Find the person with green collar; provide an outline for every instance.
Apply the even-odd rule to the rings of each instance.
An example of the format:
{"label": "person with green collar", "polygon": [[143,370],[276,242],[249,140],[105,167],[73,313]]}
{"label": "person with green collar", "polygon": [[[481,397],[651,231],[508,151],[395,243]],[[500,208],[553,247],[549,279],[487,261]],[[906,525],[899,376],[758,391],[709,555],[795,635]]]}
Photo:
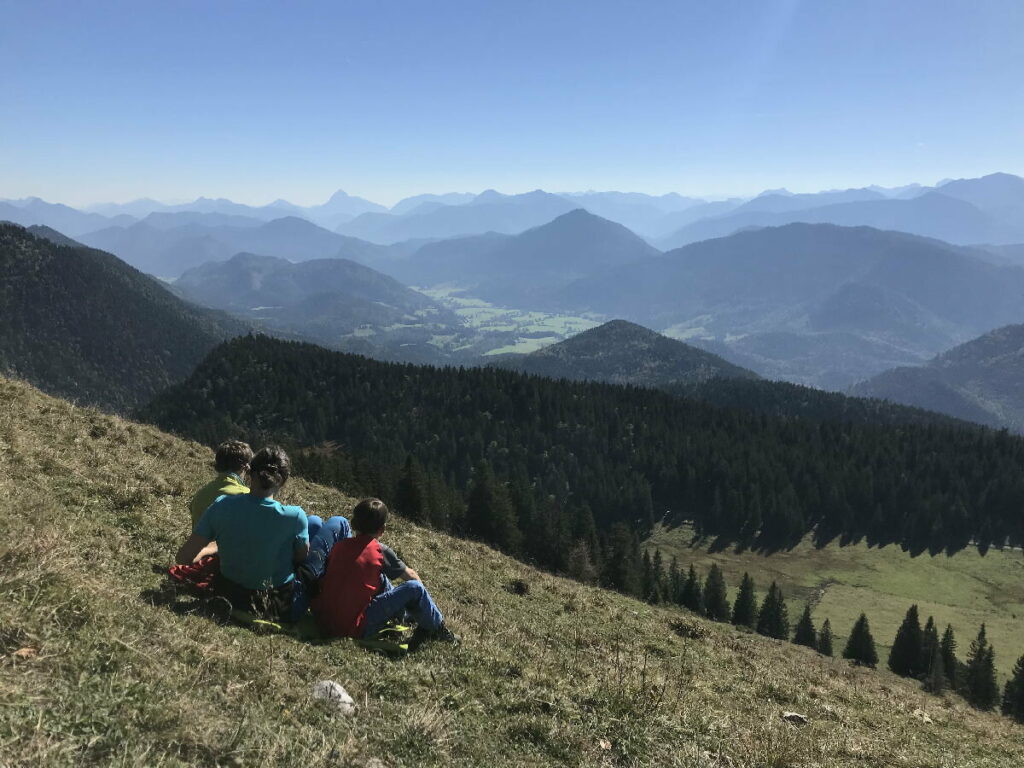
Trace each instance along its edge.
{"label": "person with green collar", "polygon": [[[193,529],[206,510],[217,500],[222,497],[250,493],[244,479],[253,456],[253,451],[247,443],[237,440],[227,440],[219,445],[216,450],[214,466],[217,476],[198,490],[190,501],[191,528]],[[216,542],[212,542],[195,556],[196,561],[218,552]]]}

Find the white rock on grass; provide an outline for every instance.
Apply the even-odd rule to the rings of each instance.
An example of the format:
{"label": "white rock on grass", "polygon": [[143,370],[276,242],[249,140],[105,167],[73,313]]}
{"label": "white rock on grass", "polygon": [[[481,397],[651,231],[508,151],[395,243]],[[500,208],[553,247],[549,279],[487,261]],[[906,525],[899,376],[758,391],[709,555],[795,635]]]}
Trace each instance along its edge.
{"label": "white rock on grass", "polygon": [[343,686],[332,680],[321,680],[312,685],[312,697],[323,700],[335,707],[342,715],[351,716],[356,712],[356,705],[353,699]]}

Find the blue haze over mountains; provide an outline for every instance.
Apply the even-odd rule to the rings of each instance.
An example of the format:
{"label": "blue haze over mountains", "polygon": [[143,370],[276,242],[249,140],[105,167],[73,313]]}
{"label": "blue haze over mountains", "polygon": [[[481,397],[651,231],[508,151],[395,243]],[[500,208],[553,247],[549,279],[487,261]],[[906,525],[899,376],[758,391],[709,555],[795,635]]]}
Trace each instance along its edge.
{"label": "blue haze over mountains", "polygon": [[[454,304],[433,299],[408,287],[445,286],[451,296],[483,300],[512,311],[583,315],[596,324],[616,317],[636,322],[715,353],[762,376],[841,391],[897,368],[918,371],[944,366],[942,354],[998,328],[1024,320],[1024,179],[1001,173],[978,178],[888,189],[877,187],[798,194],[772,189],[752,199],[705,200],[680,196],[616,192],[442,193],[411,196],[389,208],[340,191],[320,205],[301,207],[280,199],[262,207],[209,198],[171,205],[147,199],[80,210],[34,198],[0,201],[0,219],[36,228],[43,237],[65,236],[115,255],[143,271],[177,283],[175,290],[191,300],[329,346],[394,359],[471,362],[516,340],[514,330],[486,341]],[[273,274],[271,282],[304,287],[278,303],[252,289],[220,300],[202,285],[229,285],[231,274]],[[944,411],[992,423],[1017,425],[1003,386],[997,415],[949,406]],[[924,374],[899,374],[859,390],[919,404],[890,384]]]}

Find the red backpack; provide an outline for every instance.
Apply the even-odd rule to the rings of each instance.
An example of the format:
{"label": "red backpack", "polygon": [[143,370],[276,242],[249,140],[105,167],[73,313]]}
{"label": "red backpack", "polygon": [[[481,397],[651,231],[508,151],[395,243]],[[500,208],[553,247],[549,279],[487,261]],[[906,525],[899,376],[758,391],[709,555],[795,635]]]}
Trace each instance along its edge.
{"label": "red backpack", "polygon": [[376,538],[369,535],[362,535],[351,538],[341,539],[336,543],[329,554],[325,572],[320,584],[319,593],[312,603],[313,611],[321,630],[330,636],[343,637],[362,637],[365,620],[365,611],[370,602],[380,589],[384,558]]}

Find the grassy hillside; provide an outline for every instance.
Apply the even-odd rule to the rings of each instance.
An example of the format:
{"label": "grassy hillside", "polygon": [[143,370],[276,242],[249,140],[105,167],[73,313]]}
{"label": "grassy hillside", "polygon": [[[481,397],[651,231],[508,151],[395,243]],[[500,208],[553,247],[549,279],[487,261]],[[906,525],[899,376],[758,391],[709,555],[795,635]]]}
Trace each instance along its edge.
{"label": "grassy hillside", "polygon": [[[393,661],[341,641],[318,645],[218,624],[169,592],[160,571],[186,531],[186,500],[209,471],[211,452],[158,431],[42,395],[24,384],[0,380],[0,605],[0,766],[76,765],[531,766],[879,766],[1014,766],[1024,761],[1022,729],[999,717],[970,711],[956,698],[937,699],[886,673],[855,669],[810,652],[546,575],[487,549],[397,521],[386,538],[420,571],[465,642],[457,649],[430,646],[414,657]],[[353,720],[336,720],[308,698],[311,684],[326,677],[345,684],[360,706]],[[349,510],[351,498],[296,480],[286,498],[320,514]],[[779,718],[784,709],[807,714],[811,723],[801,729]],[[514,578],[529,585],[525,596],[505,589]]]}
{"label": "grassy hillside", "polygon": [[733,598],[745,570],[755,579],[761,600],[771,581],[777,580],[787,599],[791,621],[794,625],[806,602],[811,601],[816,624],[829,617],[841,649],[860,612],[866,612],[884,664],[889,646],[910,604],[918,603],[922,622],[933,614],[941,632],[947,623],[954,626],[962,661],[981,623],[986,622],[988,638],[995,648],[997,669],[1005,678],[1024,651],[1024,556],[1020,550],[990,550],[984,557],[971,547],[952,556],[923,554],[913,558],[897,546],[869,547],[864,543],[842,547],[835,542],[819,549],[807,540],[790,550],[765,555],[731,549],[710,552],[707,543],[693,543],[693,529],[683,527],[672,529],[658,528],[648,542],[648,547],[660,549],[667,562],[676,555],[684,568],[691,562],[703,574],[716,562],[723,570]]}

